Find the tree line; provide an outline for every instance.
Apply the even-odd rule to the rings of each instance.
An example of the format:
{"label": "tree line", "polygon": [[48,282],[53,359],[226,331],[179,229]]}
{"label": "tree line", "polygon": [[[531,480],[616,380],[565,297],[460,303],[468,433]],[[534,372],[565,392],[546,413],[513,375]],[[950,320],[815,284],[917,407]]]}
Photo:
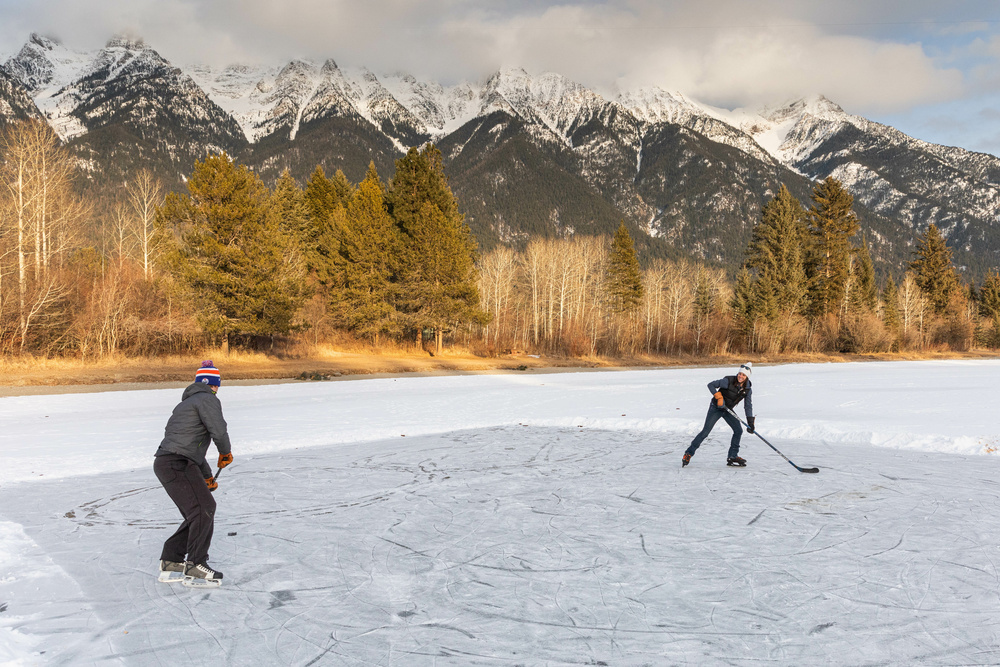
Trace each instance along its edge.
{"label": "tree line", "polygon": [[797,351],[864,352],[1000,346],[1000,276],[994,268],[978,287],[961,279],[941,232],[932,225],[914,241],[913,260],[901,271],[875,266],[850,194],[833,178],[817,183],[807,208],[782,186],[759,212],[739,273],[694,260],[654,260],[642,266],[624,220],[613,237],[587,236],[529,240],[522,248],[498,247],[481,255],[444,174],[440,152],[432,145],[408,151],[385,182],[372,164],[360,184],[318,167],[301,186],[286,171],[272,185],[226,155],[210,155],[195,163],[183,192],[169,192],[146,170],[121,185],[115,201],[88,201],[74,184],[81,170],[44,122],[10,124],[0,142],[0,353],[93,356],[169,354],[197,349],[208,343],[272,348],[292,341],[327,342],[345,334],[377,346],[386,341],[440,349],[456,342],[487,355],[517,350],[578,355],[713,355],[741,351],[766,354]]}

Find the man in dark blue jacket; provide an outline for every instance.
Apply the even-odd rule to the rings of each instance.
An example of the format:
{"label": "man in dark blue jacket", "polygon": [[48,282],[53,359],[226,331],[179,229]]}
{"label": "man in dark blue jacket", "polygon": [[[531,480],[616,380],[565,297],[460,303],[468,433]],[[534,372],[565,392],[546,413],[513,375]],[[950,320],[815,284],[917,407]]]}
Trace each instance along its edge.
{"label": "man in dark blue jacket", "polygon": [[184,517],[184,521],[173,535],[165,541],[161,554],[159,580],[165,582],[181,582],[188,586],[219,586],[224,575],[208,566],[209,549],[213,534],[216,503],[210,492],[218,487],[206,458],[209,443],[213,440],[219,453],[218,466],[223,469],[233,461],[228,433],[220,402],[216,394],[221,384],[221,375],[211,362],[206,360],[196,374],[195,381],[184,390],[181,403],[176,406],[166,425],[164,438],[155,454],[154,473]]}
{"label": "man in dark blue jacket", "polygon": [[727,466],[746,467],[746,460],[738,456],[742,431],[739,419],[730,413],[741,401],[745,401],[745,412],[749,433],[753,434],[755,421],[752,408],[752,384],[749,378],[752,373],[752,362],[747,362],[740,366],[735,375],[726,377],[709,383],[708,387],[713,396],[703,429],[694,439],[682,457],[682,467],[687,466],[694,454],[712,430],[719,419],[724,419],[733,430],[733,434],[727,458]]}

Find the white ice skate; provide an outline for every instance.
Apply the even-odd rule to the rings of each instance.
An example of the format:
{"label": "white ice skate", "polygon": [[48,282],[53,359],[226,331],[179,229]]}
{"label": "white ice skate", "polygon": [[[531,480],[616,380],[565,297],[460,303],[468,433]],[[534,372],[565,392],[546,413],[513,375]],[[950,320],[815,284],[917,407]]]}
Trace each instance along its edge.
{"label": "white ice skate", "polygon": [[159,568],[158,581],[165,583],[181,583],[185,577],[185,569],[186,563],[182,562],[177,562],[165,560],[161,560]]}

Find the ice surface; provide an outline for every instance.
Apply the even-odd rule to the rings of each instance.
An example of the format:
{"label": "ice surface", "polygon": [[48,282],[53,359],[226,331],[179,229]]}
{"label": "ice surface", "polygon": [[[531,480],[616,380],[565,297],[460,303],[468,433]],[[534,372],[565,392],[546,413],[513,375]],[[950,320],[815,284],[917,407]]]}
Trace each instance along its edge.
{"label": "ice surface", "polygon": [[684,470],[679,457],[702,421],[709,397],[705,384],[733,368],[393,379],[222,388],[237,460],[221,477],[211,564],[226,574],[222,589],[202,591],[157,582],[157,557],[180,517],[151,473],[151,455],[180,389],[0,399],[4,460],[0,496],[0,659],[29,664],[128,664],[561,665],[760,664],[997,664],[1000,660],[1000,518],[1000,458],[987,454],[997,441],[993,410],[982,402],[982,392],[1000,369],[997,362],[917,362],[777,366],[754,369],[755,403],[760,431],[799,465],[821,467],[818,476],[798,473],[753,436],[744,436],[747,470],[724,466],[728,431],[722,423]]}

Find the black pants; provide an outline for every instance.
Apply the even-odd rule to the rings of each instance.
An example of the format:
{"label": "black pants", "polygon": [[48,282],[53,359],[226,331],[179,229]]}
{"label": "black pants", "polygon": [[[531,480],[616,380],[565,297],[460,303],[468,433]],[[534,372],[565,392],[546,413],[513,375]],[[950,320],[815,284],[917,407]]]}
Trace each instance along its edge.
{"label": "black pants", "polygon": [[214,518],[216,503],[208,489],[199,466],[185,457],[173,453],[155,457],[153,469],[156,476],[184,517],[184,521],[173,535],[165,541],[160,559],[177,562],[190,561],[194,563],[206,563],[214,529]]}

